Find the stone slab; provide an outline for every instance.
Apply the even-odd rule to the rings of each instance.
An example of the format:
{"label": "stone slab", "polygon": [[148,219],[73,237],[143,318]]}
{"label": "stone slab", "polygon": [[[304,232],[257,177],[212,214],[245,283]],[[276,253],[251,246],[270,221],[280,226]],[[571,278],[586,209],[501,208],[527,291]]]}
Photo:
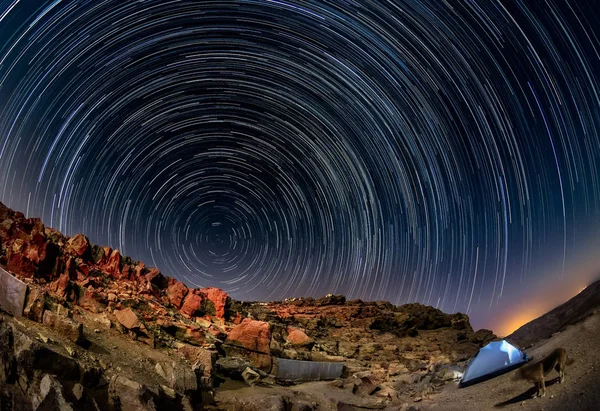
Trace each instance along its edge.
{"label": "stone slab", "polygon": [[18,317],[23,316],[24,305],[28,287],[27,285],[2,268],[0,268],[0,307],[6,311]]}

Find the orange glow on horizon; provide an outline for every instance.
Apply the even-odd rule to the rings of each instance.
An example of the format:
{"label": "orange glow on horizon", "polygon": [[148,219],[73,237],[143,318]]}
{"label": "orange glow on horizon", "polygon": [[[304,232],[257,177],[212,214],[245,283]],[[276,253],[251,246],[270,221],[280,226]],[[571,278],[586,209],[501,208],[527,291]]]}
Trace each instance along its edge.
{"label": "orange glow on horizon", "polygon": [[499,337],[504,337],[509,335],[523,325],[537,318],[545,311],[538,306],[536,306],[508,316],[506,320],[498,326],[496,333]]}
{"label": "orange glow on horizon", "polygon": [[571,292],[567,297],[550,299],[539,297],[540,301],[531,301],[529,307],[522,307],[521,310],[512,313],[508,313],[505,319],[493,331],[500,337],[504,337],[509,335],[525,324],[539,317],[584,291],[587,287],[587,285],[582,288],[577,288],[575,292]]}

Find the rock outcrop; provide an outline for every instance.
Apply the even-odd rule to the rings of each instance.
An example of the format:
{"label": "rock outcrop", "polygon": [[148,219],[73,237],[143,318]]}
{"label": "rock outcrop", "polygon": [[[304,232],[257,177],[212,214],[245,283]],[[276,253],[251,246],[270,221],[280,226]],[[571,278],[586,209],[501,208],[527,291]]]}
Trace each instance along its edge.
{"label": "rock outcrop", "polygon": [[24,401],[34,409],[42,404],[62,409],[197,409],[213,404],[214,390],[223,379],[232,378],[254,385],[292,384],[277,378],[277,358],[344,363],[342,387],[350,387],[351,394],[369,397],[364,404],[387,404],[399,391],[399,381],[413,378],[424,387],[411,393],[422,395],[431,387],[430,381],[444,381],[450,373],[440,368],[469,359],[482,345],[496,336],[487,330],[473,331],[465,314],[449,315],[418,303],[395,306],[387,302],[346,301],[345,296],[331,295],[321,298],[297,298],[268,303],[237,302],[218,288],[190,288],[178,280],[164,276],[159,270],[121,255],[119,250],[92,244],[85,235],[65,236],[36,219],[11,210],[0,203],[0,265],[27,285],[28,290],[22,312],[25,318],[19,320],[6,316],[0,327],[0,387],[0,403]]}

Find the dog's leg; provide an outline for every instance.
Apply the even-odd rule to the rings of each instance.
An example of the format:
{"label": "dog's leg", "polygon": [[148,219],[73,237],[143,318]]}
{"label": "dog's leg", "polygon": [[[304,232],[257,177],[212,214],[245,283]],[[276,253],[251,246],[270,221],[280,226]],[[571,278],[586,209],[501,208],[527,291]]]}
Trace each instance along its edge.
{"label": "dog's leg", "polygon": [[536,393],[534,394],[532,398],[534,398],[534,399],[539,397],[540,395],[540,384],[539,382],[535,382]]}
{"label": "dog's leg", "polygon": [[541,398],[545,397],[546,393],[546,390],[544,378],[543,377],[540,384],[541,386],[541,392],[542,390]]}
{"label": "dog's leg", "polygon": [[555,369],[559,374],[559,382],[561,385],[564,381],[564,370],[565,366],[559,362],[558,362],[555,367]]}

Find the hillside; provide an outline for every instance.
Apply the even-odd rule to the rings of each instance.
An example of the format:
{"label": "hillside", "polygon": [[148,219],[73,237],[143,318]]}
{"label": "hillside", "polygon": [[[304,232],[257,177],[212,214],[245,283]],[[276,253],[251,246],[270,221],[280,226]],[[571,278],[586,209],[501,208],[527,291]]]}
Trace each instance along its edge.
{"label": "hillside", "polygon": [[600,308],[600,279],[587,287],[574,297],[554,309],[522,326],[506,338],[516,343],[523,347],[526,347],[549,337],[555,333],[563,331],[569,325],[579,323]]}

